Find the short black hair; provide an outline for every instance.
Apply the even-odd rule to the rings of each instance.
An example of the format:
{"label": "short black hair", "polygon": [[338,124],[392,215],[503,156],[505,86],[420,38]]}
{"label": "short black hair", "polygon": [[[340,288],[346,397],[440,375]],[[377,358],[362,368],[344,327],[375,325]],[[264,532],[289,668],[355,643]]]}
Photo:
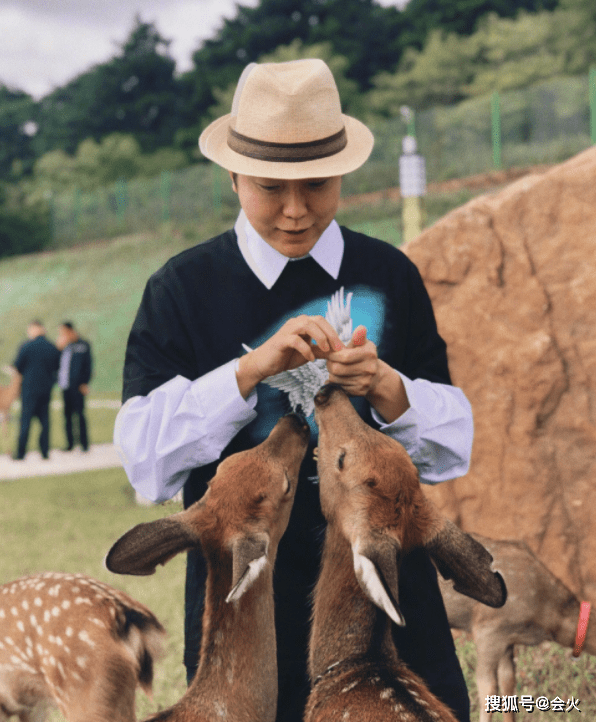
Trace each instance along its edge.
{"label": "short black hair", "polygon": [[74,326],[72,322],[70,321],[65,321],[61,323],[61,326],[68,328],[71,330],[74,330]]}

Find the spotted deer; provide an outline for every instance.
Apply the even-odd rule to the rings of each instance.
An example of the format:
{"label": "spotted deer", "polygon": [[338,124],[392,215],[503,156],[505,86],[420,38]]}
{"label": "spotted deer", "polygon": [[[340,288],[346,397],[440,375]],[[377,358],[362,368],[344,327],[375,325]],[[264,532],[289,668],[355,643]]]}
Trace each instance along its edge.
{"label": "spotted deer", "polygon": [[161,642],[165,631],[157,619],[146,607],[122,592],[89,577],[79,574],[44,573],[16,580],[0,587],[0,722],[15,716],[22,722],[44,722],[51,707],[57,707],[69,722],[134,722],[135,687],[140,686],[147,694],[151,694],[154,660],[161,655]]}
{"label": "spotted deer", "polygon": [[207,574],[199,667],[186,693],[174,706],[151,717],[152,722],[274,722],[277,708],[277,668],[272,575],[278,544],[287,526],[297,485],[299,469],[307,448],[310,433],[308,425],[298,415],[292,414],[281,419],[264,442],[249,450],[237,453],[222,461],[202,498],[186,510],[157,521],[138,525],[115,542],[106,559],[107,568],[116,573],[153,574],[157,564],[163,564],[180,552],[200,547],[207,563]]}
{"label": "spotted deer", "polygon": [[[581,602],[535,555],[524,541],[495,540],[474,534],[475,538],[493,555],[495,565],[503,575],[509,594],[506,604],[498,609],[491,609],[459,594],[448,582],[440,580],[440,585],[451,628],[471,633],[477,649],[476,677],[480,704],[480,722],[488,722],[492,716],[486,709],[486,697],[490,695],[512,696],[517,695],[514,656],[514,644],[533,646],[549,640],[570,648],[574,646]],[[596,654],[596,625],[589,624],[583,650],[590,654]],[[503,722],[515,722],[515,711],[503,712]]]}
{"label": "spotted deer", "polygon": [[10,376],[10,380],[9,384],[0,386],[0,422],[2,426],[3,445],[6,446],[8,439],[8,424],[10,417],[10,410],[12,405],[19,395],[21,387],[21,375],[14,369],[10,367],[3,367],[3,372]]}
{"label": "spotted deer", "polygon": [[400,558],[416,547],[426,547],[443,575],[455,579],[457,589],[489,605],[502,605],[507,594],[501,577],[491,569],[492,557],[480,544],[441,517],[421,491],[417,470],[401,444],[363,423],[340,386],[326,385],[315,397],[315,418],[319,427],[318,464],[321,509],[328,523],[319,578],[315,589],[309,653],[311,688],[304,722],[336,722],[347,719],[362,722],[457,722],[453,714],[400,659],[391,634],[391,624],[406,624],[399,607],[398,588]]}

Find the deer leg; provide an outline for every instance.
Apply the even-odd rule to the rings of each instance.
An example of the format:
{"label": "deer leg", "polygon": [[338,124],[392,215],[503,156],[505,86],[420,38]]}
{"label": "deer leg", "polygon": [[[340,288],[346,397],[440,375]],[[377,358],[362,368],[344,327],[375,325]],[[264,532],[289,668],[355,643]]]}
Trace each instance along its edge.
{"label": "deer leg", "polygon": [[480,709],[479,722],[490,722],[492,718],[491,713],[487,711],[487,697],[499,694],[498,673],[498,669],[500,660],[507,651],[507,647],[503,644],[499,644],[497,639],[490,635],[484,635],[475,639],[477,654],[477,660],[476,677],[478,692]]}
{"label": "deer leg", "polygon": [[[499,661],[498,670],[498,682],[501,695],[509,697],[515,695],[516,687],[516,681],[514,655],[514,646],[510,645]],[[515,722],[516,716],[515,712],[503,712],[503,722]]]}

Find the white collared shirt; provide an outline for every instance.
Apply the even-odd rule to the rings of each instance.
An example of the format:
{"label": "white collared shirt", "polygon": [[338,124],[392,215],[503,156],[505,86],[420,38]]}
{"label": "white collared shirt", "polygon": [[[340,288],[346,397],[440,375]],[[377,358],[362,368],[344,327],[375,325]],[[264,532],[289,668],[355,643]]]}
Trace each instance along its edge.
{"label": "white collared shirt", "polygon": [[[154,390],[149,395],[130,398],[118,413],[114,433],[114,441],[131,484],[144,498],[157,502],[173,497],[183,486],[191,470],[217,460],[234,436],[256,417],[257,390],[253,390],[246,400],[240,395],[235,372],[236,358],[193,381],[177,376]],[[471,407],[462,391],[454,387],[420,379],[412,380],[400,373],[410,406],[404,414],[388,425],[372,410],[372,414],[381,430],[399,441],[410,455],[419,472],[421,482],[432,484],[464,475],[468,471],[471,453],[473,426]],[[269,290],[276,281],[288,262],[293,262],[266,243],[258,234],[241,211],[235,225],[239,248],[248,266]],[[308,254],[334,279],[338,277],[344,249],[344,241],[338,223],[333,220]]]}

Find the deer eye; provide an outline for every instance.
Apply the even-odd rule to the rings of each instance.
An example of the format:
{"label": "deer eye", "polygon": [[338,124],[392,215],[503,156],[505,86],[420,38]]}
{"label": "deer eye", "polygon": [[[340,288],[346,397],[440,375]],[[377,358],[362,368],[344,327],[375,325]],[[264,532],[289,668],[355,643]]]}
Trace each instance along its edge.
{"label": "deer eye", "polygon": [[344,466],[344,461],[346,453],[345,451],[342,451],[339,456],[337,464],[339,469],[339,470],[343,470]]}
{"label": "deer eye", "polygon": [[375,488],[377,485],[377,481],[376,479],[371,477],[364,480],[363,484],[369,488]]}

